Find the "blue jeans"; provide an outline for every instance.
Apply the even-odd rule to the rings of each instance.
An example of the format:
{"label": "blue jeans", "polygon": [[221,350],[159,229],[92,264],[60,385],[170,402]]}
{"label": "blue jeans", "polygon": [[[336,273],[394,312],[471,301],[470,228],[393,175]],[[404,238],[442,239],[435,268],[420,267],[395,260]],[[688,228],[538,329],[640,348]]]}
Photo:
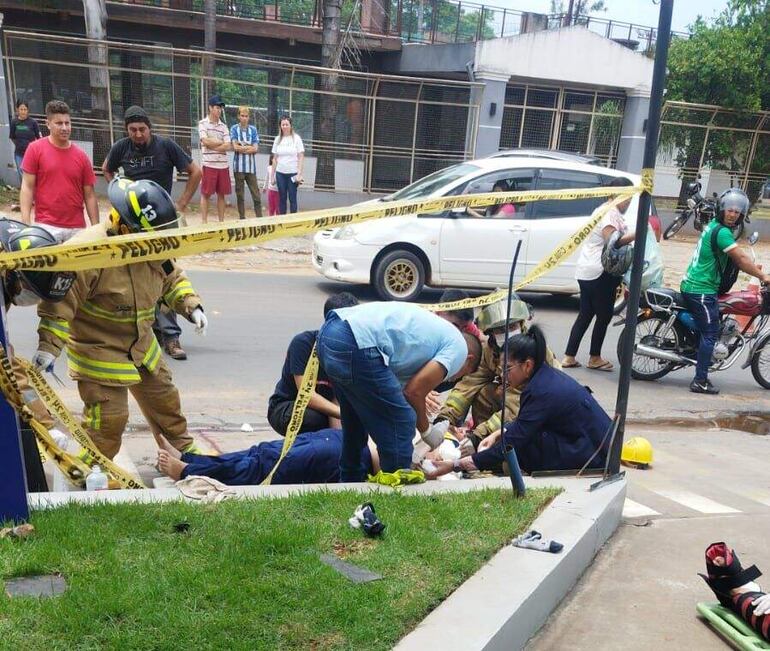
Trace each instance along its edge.
{"label": "blue jeans", "polygon": [[348,323],[333,314],[320,329],[316,343],[319,360],[332,384],[339,402],[343,432],[343,441],[340,462],[340,482],[363,481],[367,470],[362,462],[362,450],[367,444],[367,437],[371,436],[378,447],[381,469],[388,472],[410,467],[413,451],[412,440],[415,434],[416,414],[405,398],[399,381],[384,361],[377,347],[359,349]]}
{"label": "blue jeans", "polygon": [[286,214],[287,210],[287,198],[290,205],[291,213],[297,213],[297,184],[290,179],[298,173],[287,174],[276,171],[276,182],[279,194],[279,210],[280,214]]}
{"label": "blue jeans", "polygon": [[22,166],[23,156],[14,153],[14,158],[16,166],[20,184],[21,184],[23,175],[22,170]]}
{"label": "blue jeans", "polygon": [[688,310],[692,315],[697,325],[700,338],[697,354],[695,380],[702,381],[707,379],[714,347],[718,340],[720,327],[717,294],[696,294],[683,292],[682,295]]}
{"label": "blue jeans", "polygon": [[178,324],[176,312],[170,309],[166,310],[161,308],[161,303],[157,302],[155,310],[155,321],[153,325],[154,330],[162,336],[158,337],[162,344],[164,340],[178,338],[181,336],[182,329]]}

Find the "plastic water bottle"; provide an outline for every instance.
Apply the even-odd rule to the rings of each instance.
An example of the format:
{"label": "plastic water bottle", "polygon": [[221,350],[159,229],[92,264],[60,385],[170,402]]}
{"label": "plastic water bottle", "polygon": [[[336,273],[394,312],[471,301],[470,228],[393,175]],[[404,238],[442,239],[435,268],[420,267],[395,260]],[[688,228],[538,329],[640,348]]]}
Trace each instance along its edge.
{"label": "plastic water bottle", "polygon": [[90,491],[108,490],[108,477],[101,469],[99,465],[94,465],[86,480],[86,489]]}

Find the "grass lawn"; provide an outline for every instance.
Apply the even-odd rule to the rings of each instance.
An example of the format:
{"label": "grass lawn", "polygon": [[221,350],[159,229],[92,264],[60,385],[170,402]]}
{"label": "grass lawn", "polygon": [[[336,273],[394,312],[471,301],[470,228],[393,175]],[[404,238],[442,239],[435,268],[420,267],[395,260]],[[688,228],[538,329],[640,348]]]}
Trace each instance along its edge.
{"label": "grass lawn", "polygon": [[[158,650],[163,649],[389,649],[510,539],[526,529],[559,489],[530,490],[524,500],[514,500],[509,489],[423,497],[387,494],[373,496],[377,514],[388,526],[382,539],[370,540],[346,523],[362,496],[353,492],[316,492],[285,499],[230,501],[213,506],[178,503],[147,505],[74,505],[32,514],[36,532],[29,540],[0,540],[0,578],[60,572],[69,584],[65,595],[48,599],[0,597],[0,639],[3,647],[29,650],[84,649]],[[320,553],[332,553],[384,576],[383,580],[355,585],[319,560]],[[174,524],[184,521],[190,524],[188,533],[174,533]]]}

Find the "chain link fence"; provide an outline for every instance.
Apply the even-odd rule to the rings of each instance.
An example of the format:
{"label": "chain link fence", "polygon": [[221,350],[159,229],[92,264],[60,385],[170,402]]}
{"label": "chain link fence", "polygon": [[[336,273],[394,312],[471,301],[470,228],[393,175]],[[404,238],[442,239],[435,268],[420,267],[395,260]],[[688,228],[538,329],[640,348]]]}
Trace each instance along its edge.
{"label": "chain link fence", "polygon": [[663,107],[660,139],[655,171],[655,195],[675,199],[679,207],[685,204],[684,186],[700,174],[704,193],[720,192],[732,186],[743,188],[754,203],[770,204],[770,112],[737,112],[714,106],[668,101]]}
{"label": "chain link fence", "polygon": [[[261,152],[268,152],[278,131],[279,118],[285,114],[292,115],[295,131],[302,137],[306,148],[305,178],[308,187],[341,191],[389,192],[451,163],[472,157],[480,106],[471,100],[473,83],[400,77],[343,71],[335,74],[320,68],[218,53],[214,57],[214,76],[208,79],[202,73],[204,52],[130,43],[90,41],[86,39],[7,30],[4,34],[5,65],[12,103],[23,98],[29,105],[31,114],[43,123],[45,103],[54,97],[66,101],[72,109],[73,139],[85,149],[98,169],[112,143],[125,135],[122,117],[127,107],[140,104],[147,110],[156,133],[174,138],[195,157],[200,156],[196,123],[206,115],[207,96],[214,91],[226,101],[225,121],[231,126],[237,119],[237,107],[246,105],[261,137]],[[268,153],[259,153],[259,165],[266,170]]]}

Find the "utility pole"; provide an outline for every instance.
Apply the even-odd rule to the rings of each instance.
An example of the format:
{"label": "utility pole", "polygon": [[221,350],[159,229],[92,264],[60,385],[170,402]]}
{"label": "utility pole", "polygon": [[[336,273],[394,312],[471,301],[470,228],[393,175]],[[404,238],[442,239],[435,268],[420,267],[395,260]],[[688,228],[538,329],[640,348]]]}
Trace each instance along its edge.
{"label": "utility pole", "polygon": [[[637,315],[641,291],[641,280],[644,263],[645,246],[651,201],[651,191],[645,191],[640,194],[635,233],[633,262],[625,328],[621,348],[619,381],[614,422],[617,428],[612,443],[605,472],[605,479],[619,473],[630,384]],[[646,175],[651,181],[655,164],[665,83],[667,59],[670,40],[673,0],[661,0],[650,102],[643,160],[643,179]]]}
{"label": "utility pole", "polygon": [[206,97],[202,98],[202,106],[206,108],[207,97],[214,93],[215,87],[214,79],[215,73],[216,29],[216,0],[204,0],[204,49],[206,53],[203,59],[202,73],[205,80],[203,86]]}

